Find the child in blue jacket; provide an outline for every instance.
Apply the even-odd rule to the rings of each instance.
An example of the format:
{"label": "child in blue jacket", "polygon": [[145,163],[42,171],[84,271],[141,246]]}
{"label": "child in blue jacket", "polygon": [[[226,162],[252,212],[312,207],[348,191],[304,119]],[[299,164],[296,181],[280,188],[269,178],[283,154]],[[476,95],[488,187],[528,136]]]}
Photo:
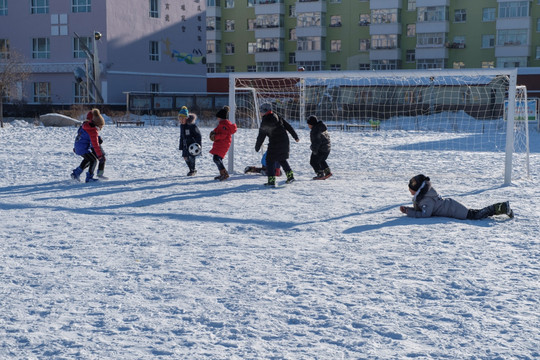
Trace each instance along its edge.
{"label": "child in blue jacket", "polygon": [[75,142],[73,151],[84,158],[81,163],[77,168],[72,171],[71,178],[80,181],[80,176],[86,167],[88,169],[85,182],[91,182],[98,181],[98,179],[94,178],[94,172],[99,160],[100,161],[105,162],[105,157],[100,145],[99,138],[99,130],[101,130],[105,123],[103,118],[100,113],[99,109],[92,109],[92,111],[88,113],[86,121],[79,127]]}
{"label": "child in blue jacket", "polygon": [[[178,118],[180,122],[180,133],[179,150],[182,151],[182,155],[189,169],[187,176],[193,176],[197,174],[196,165],[196,158],[201,152],[202,139],[200,130],[195,123],[197,118],[196,114],[189,113],[187,107],[183,106],[179,112]],[[198,144],[198,154],[194,151],[190,152],[189,147],[193,144]]]}

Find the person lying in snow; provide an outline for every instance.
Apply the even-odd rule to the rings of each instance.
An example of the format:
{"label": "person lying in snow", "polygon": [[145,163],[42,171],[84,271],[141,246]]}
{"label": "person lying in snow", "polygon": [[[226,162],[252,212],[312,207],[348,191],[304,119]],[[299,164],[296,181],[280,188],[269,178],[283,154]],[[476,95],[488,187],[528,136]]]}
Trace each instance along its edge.
{"label": "person lying in snow", "polygon": [[[261,160],[261,167],[251,166],[247,166],[244,170],[244,174],[253,173],[261,174],[265,176],[267,175],[266,159],[267,153],[267,152],[265,152],[262,157]],[[279,162],[275,162],[275,176],[281,176],[281,171]]]}
{"label": "person lying in snow", "polygon": [[400,211],[410,217],[421,218],[434,217],[447,217],[459,219],[480,220],[495,215],[507,215],[512,219],[514,215],[508,201],[494,204],[481,209],[469,209],[462,204],[455,200],[450,198],[442,198],[431,185],[430,178],[420,174],[410,179],[409,184],[409,190],[413,198],[413,207],[400,206]]}

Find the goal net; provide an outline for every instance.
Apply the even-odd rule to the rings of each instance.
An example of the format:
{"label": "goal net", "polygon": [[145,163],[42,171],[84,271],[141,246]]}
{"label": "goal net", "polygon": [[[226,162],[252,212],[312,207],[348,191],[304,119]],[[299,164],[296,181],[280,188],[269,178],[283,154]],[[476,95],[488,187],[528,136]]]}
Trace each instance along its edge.
{"label": "goal net", "polygon": [[[514,115],[505,120],[505,113],[516,114],[516,69],[462,69],[458,70],[410,70],[388,71],[266,73],[229,73],[229,103],[233,104],[230,115],[231,120],[248,127],[257,127],[260,121],[258,109],[262,103],[271,103],[273,110],[299,128],[305,128],[307,117],[313,115],[326,123],[330,131],[346,131],[363,138],[377,136],[387,139],[376,143],[379,152],[386,150],[405,156],[417,153],[424,155],[434,152],[448,152],[447,161],[477,156],[482,153],[490,169],[486,175],[486,169],[476,170],[479,176],[504,176],[504,183],[511,182],[513,146],[507,147],[520,132],[514,131]],[[228,158],[231,172],[234,162],[234,154]],[[446,171],[437,169],[435,162],[432,166],[434,171]],[[499,161],[501,166],[492,166]]]}

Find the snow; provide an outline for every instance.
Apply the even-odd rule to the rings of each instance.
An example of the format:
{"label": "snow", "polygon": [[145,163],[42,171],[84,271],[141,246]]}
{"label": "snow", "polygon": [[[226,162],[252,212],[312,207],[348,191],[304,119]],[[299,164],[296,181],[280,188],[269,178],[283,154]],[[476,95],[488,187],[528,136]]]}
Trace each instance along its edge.
{"label": "snow", "polygon": [[[405,359],[531,359],[540,357],[540,264],[539,221],[540,134],[531,128],[531,177],[525,177],[525,167],[517,167],[512,185],[503,186],[504,153],[488,151],[440,151],[420,150],[421,145],[463,138],[468,134],[395,130],[355,132],[332,131],[333,150],[328,161],[335,175],[327,181],[311,181],[308,129],[298,129],[302,142],[291,144],[291,165],[298,181],[288,186],[267,190],[262,176],[242,174],[244,166],[257,165],[261,156],[253,151],[257,130],[240,129],[235,137],[235,171],[227,182],[213,181],[218,172],[208,153],[210,128],[203,127],[203,156],[198,159],[198,176],[186,177],[188,170],[177,149],[179,128],[172,126],[120,127],[106,126],[102,133],[110,180],[92,184],[72,182],[69,175],[82,159],[71,152],[76,129],[35,126],[17,119],[0,130],[0,308],[0,359]],[[446,218],[413,219],[405,217],[397,208],[412,201],[406,186],[409,178],[419,173],[427,174],[441,195],[454,198],[473,208],[509,199],[517,217],[500,217],[477,221],[463,221]]]}

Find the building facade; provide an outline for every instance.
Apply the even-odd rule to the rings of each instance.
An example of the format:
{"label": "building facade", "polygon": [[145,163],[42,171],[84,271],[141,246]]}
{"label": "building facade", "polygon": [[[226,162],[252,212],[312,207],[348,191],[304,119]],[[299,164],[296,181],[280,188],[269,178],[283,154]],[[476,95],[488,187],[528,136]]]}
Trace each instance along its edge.
{"label": "building facade", "polygon": [[64,104],[85,103],[126,104],[126,92],[138,91],[151,92],[206,92],[206,76],[205,53],[206,35],[205,24],[206,0],[169,1],[165,0],[26,0],[0,0],[0,58],[7,59],[15,52],[22,56],[31,75],[29,79],[20,84],[19,99],[8,98],[8,102],[18,100],[28,104]]}
{"label": "building facade", "polygon": [[540,0],[311,0],[207,0],[207,36],[208,72],[294,71],[301,66],[307,71],[342,70],[368,70],[462,68],[540,67]]}

